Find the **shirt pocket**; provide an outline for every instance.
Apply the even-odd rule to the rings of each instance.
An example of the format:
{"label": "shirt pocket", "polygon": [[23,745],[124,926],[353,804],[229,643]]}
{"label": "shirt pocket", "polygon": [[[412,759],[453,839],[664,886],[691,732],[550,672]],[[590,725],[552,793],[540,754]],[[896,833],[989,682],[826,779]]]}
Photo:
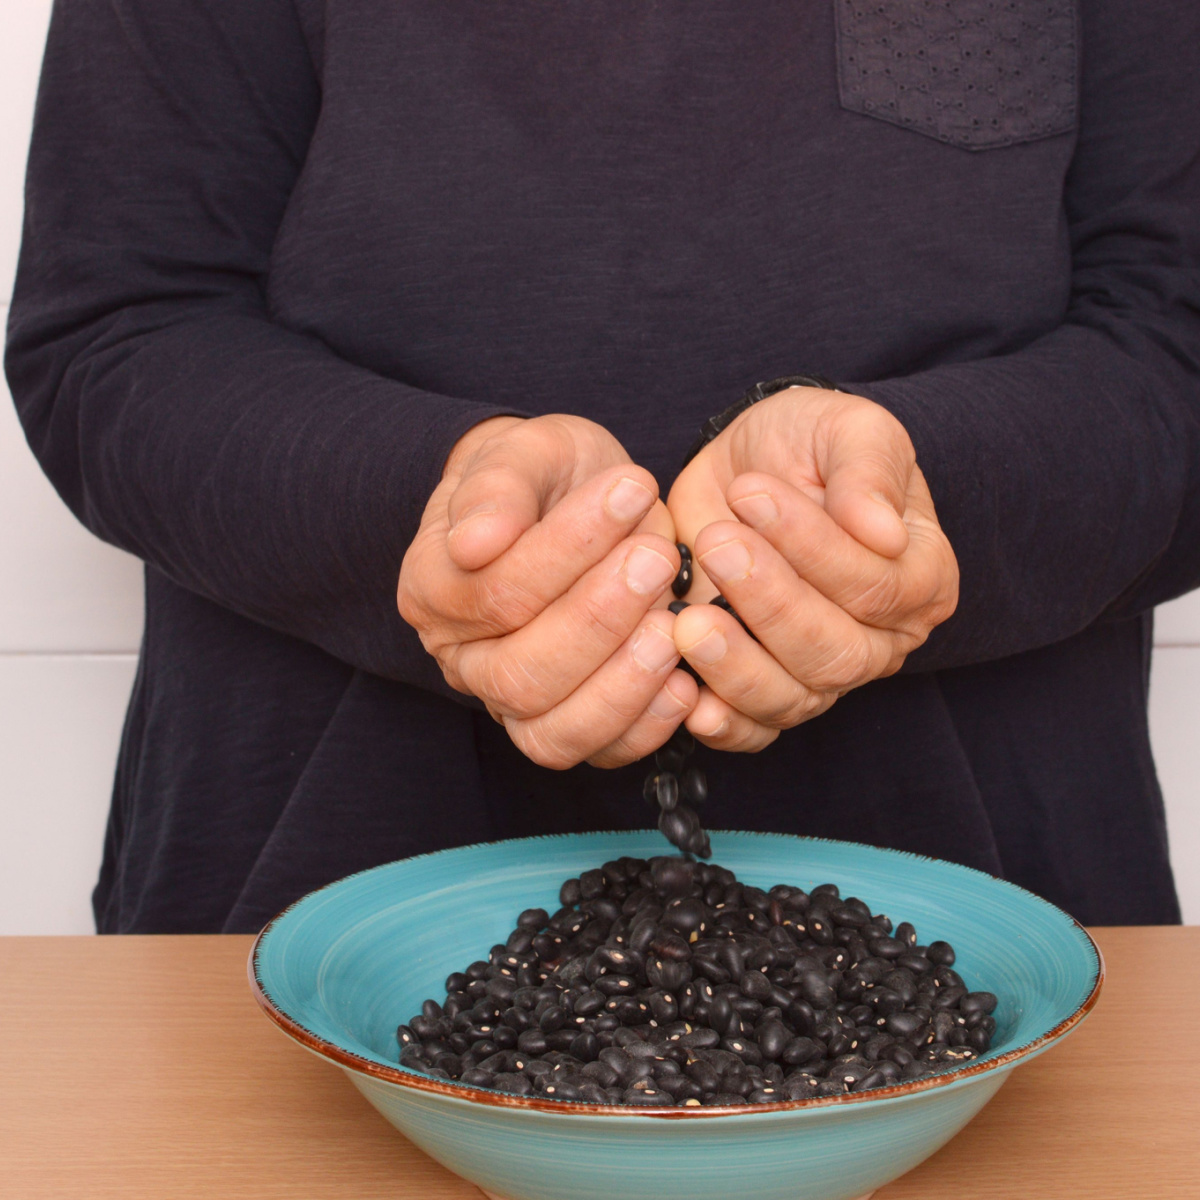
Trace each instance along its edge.
{"label": "shirt pocket", "polygon": [[1074,129],[1077,105],[1077,0],[834,0],[837,22],[838,79],[841,105],[847,110],[879,119],[949,144],[975,151],[1042,139]]}

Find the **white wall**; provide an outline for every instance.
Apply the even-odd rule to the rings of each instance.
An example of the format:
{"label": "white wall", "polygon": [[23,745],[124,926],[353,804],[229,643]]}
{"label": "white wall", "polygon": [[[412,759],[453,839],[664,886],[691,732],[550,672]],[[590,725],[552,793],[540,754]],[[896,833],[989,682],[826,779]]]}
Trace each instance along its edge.
{"label": "white wall", "polygon": [[[97,869],[117,741],[134,670],[141,625],[140,566],[131,558],[98,542],[75,522],[39,471],[24,442],[6,392],[0,395],[0,732],[0,934],[90,932],[88,897]],[[1187,921],[1200,924],[1200,737],[1200,594],[1162,608],[1158,625],[1151,702],[1153,736],[1169,810],[1174,859]],[[0,22],[0,318],[6,318],[19,236],[22,176],[39,59],[50,7],[49,0],[5,0]]]}

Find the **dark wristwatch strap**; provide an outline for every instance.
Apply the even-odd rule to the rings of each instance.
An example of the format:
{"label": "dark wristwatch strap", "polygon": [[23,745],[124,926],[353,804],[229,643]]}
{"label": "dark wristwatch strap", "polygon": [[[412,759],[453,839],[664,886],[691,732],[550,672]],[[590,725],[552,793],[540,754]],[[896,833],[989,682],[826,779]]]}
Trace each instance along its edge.
{"label": "dark wristwatch strap", "polygon": [[801,374],[777,378],[756,384],[734,403],[722,412],[704,423],[697,439],[686,454],[683,464],[685,468],[697,454],[723,431],[743,412],[753,405],[773,394],[791,387],[812,387],[835,391],[839,390],[833,382],[821,376]]}

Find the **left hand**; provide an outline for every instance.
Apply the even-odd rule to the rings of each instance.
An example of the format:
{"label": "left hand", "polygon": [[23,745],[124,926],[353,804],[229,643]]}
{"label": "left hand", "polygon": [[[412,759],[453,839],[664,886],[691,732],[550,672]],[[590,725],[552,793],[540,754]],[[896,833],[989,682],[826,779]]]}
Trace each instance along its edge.
{"label": "left hand", "polygon": [[[905,429],[887,410],[862,397],[814,388],[789,388],[753,405],[696,456],[674,483],[667,500],[679,540],[693,548],[694,582],[673,628],[677,648],[707,683],[685,724],[697,739],[713,748],[754,752],[772,743],[781,731],[826,711],[845,692],[898,670],[905,659],[956,608],[959,571]],[[705,603],[720,590],[760,640],[757,644],[730,614]]]}

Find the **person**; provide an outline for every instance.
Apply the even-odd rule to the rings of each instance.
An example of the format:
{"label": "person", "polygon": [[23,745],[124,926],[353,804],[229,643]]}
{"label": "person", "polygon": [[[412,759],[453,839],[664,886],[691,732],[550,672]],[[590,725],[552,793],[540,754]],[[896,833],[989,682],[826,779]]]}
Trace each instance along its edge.
{"label": "person", "polygon": [[[1042,0],[794,4],[444,3],[297,0],[82,0],[55,6],[39,94],[5,368],[32,447],[64,499],[93,532],[146,560],[146,632],[119,759],[96,911],[100,931],[251,931],[303,892],[349,872],[412,853],[494,837],[649,825],[639,760],[686,722],[711,780],[707,824],[861,840],[951,859],[1013,879],[1096,924],[1179,920],[1145,718],[1152,606],[1200,584],[1200,153],[1200,10],[1184,1]],[[757,381],[815,371],[838,387],[786,388],[749,409],[680,470],[698,428]],[[667,610],[680,541],[695,551],[698,602],[721,590],[748,628],[711,603]]]}

